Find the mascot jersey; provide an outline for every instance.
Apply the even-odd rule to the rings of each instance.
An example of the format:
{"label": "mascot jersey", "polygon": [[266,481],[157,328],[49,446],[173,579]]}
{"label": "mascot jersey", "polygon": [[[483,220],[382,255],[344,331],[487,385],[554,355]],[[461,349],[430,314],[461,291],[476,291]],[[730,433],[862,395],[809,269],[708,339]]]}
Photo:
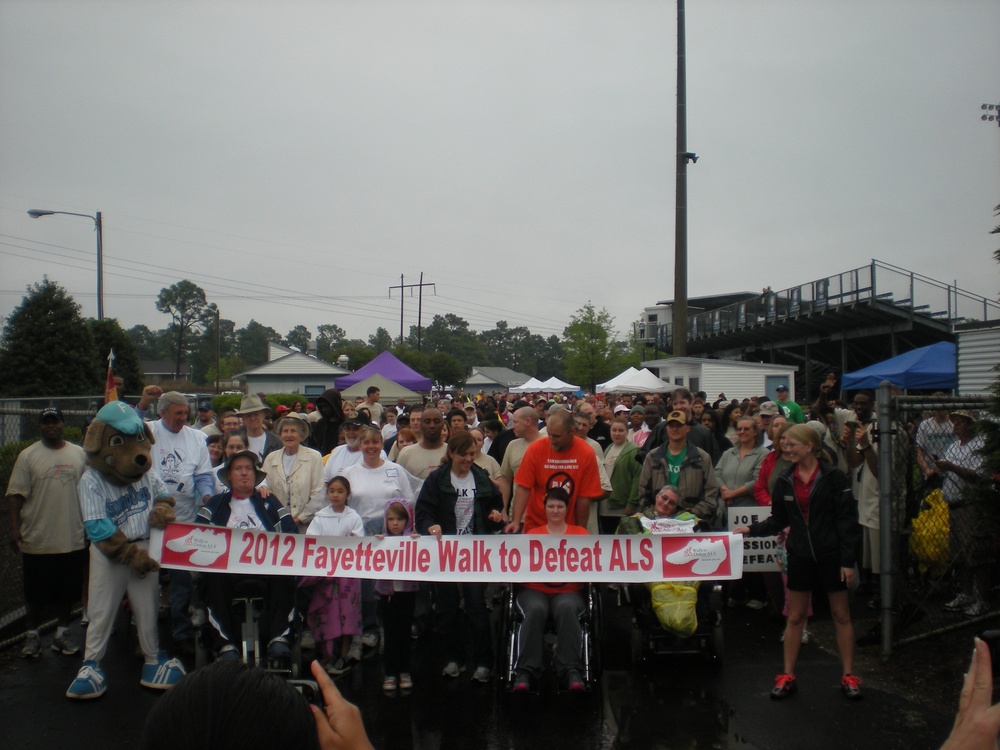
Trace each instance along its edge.
{"label": "mascot jersey", "polygon": [[103,474],[89,467],[81,479],[78,488],[83,524],[108,519],[125,534],[128,542],[149,538],[149,514],[157,498],[171,496],[161,479],[152,472],[145,473],[139,480],[124,486],[109,482]]}

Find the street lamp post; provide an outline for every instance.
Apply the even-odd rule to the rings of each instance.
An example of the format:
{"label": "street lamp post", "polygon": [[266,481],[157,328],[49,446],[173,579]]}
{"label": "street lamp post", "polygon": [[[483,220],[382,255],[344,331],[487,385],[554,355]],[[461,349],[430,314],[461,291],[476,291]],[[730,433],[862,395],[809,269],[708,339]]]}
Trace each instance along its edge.
{"label": "street lamp post", "polygon": [[102,215],[98,210],[94,216],[86,214],[60,211],[31,209],[27,213],[32,219],[50,215],[65,215],[85,217],[94,220],[97,239],[97,304],[98,320],[103,320],[103,282]]}

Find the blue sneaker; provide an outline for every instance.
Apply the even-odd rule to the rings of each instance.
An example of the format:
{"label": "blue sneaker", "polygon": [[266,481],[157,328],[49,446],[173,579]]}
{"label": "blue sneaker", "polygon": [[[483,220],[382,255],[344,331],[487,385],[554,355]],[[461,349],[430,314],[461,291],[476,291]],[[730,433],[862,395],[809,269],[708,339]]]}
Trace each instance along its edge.
{"label": "blue sneaker", "polygon": [[167,658],[166,652],[161,651],[158,655],[158,664],[143,664],[140,684],[146,687],[161,690],[166,690],[177,684],[186,673],[182,664],[177,658]]}
{"label": "blue sneaker", "polygon": [[67,691],[65,696],[71,699],[78,699],[82,700],[98,698],[106,691],[106,680],[103,672],[95,661],[86,660],[82,665],[75,679]]}

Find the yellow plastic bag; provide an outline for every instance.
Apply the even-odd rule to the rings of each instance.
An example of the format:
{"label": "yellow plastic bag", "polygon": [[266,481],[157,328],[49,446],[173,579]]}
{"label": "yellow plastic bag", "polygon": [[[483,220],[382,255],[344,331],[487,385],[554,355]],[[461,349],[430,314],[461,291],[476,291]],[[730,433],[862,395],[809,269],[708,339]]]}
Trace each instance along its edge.
{"label": "yellow plastic bag", "polygon": [[693,635],[697,629],[696,605],[700,581],[672,582],[646,583],[650,592],[653,608],[658,620],[663,628],[681,637],[687,638]]}
{"label": "yellow plastic bag", "polygon": [[930,493],[925,499],[926,506],[912,522],[912,531],[909,541],[910,550],[918,562],[921,573],[939,576],[946,571],[949,560],[949,531],[950,525],[949,510],[939,489]]}

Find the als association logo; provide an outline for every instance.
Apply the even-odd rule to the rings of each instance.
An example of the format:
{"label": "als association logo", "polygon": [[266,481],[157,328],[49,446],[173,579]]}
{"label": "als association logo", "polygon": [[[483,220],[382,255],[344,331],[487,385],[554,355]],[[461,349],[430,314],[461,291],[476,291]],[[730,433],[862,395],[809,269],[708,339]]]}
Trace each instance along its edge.
{"label": "als association logo", "polygon": [[721,539],[703,539],[689,538],[684,546],[666,555],[664,559],[671,564],[682,566],[691,565],[691,573],[698,575],[711,575],[717,573],[719,569],[729,558],[725,542]]}
{"label": "als association logo", "polygon": [[574,499],[574,493],[575,485],[573,477],[569,473],[562,471],[553,473],[549,476],[545,484],[546,492],[551,489],[556,487],[564,489],[570,498]]}
{"label": "als association logo", "polygon": [[165,529],[162,559],[162,564],[193,565],[207,569],[225,570],[227,566],[231,531],[227,528],[214,529],[189,527],[172,524]]}

